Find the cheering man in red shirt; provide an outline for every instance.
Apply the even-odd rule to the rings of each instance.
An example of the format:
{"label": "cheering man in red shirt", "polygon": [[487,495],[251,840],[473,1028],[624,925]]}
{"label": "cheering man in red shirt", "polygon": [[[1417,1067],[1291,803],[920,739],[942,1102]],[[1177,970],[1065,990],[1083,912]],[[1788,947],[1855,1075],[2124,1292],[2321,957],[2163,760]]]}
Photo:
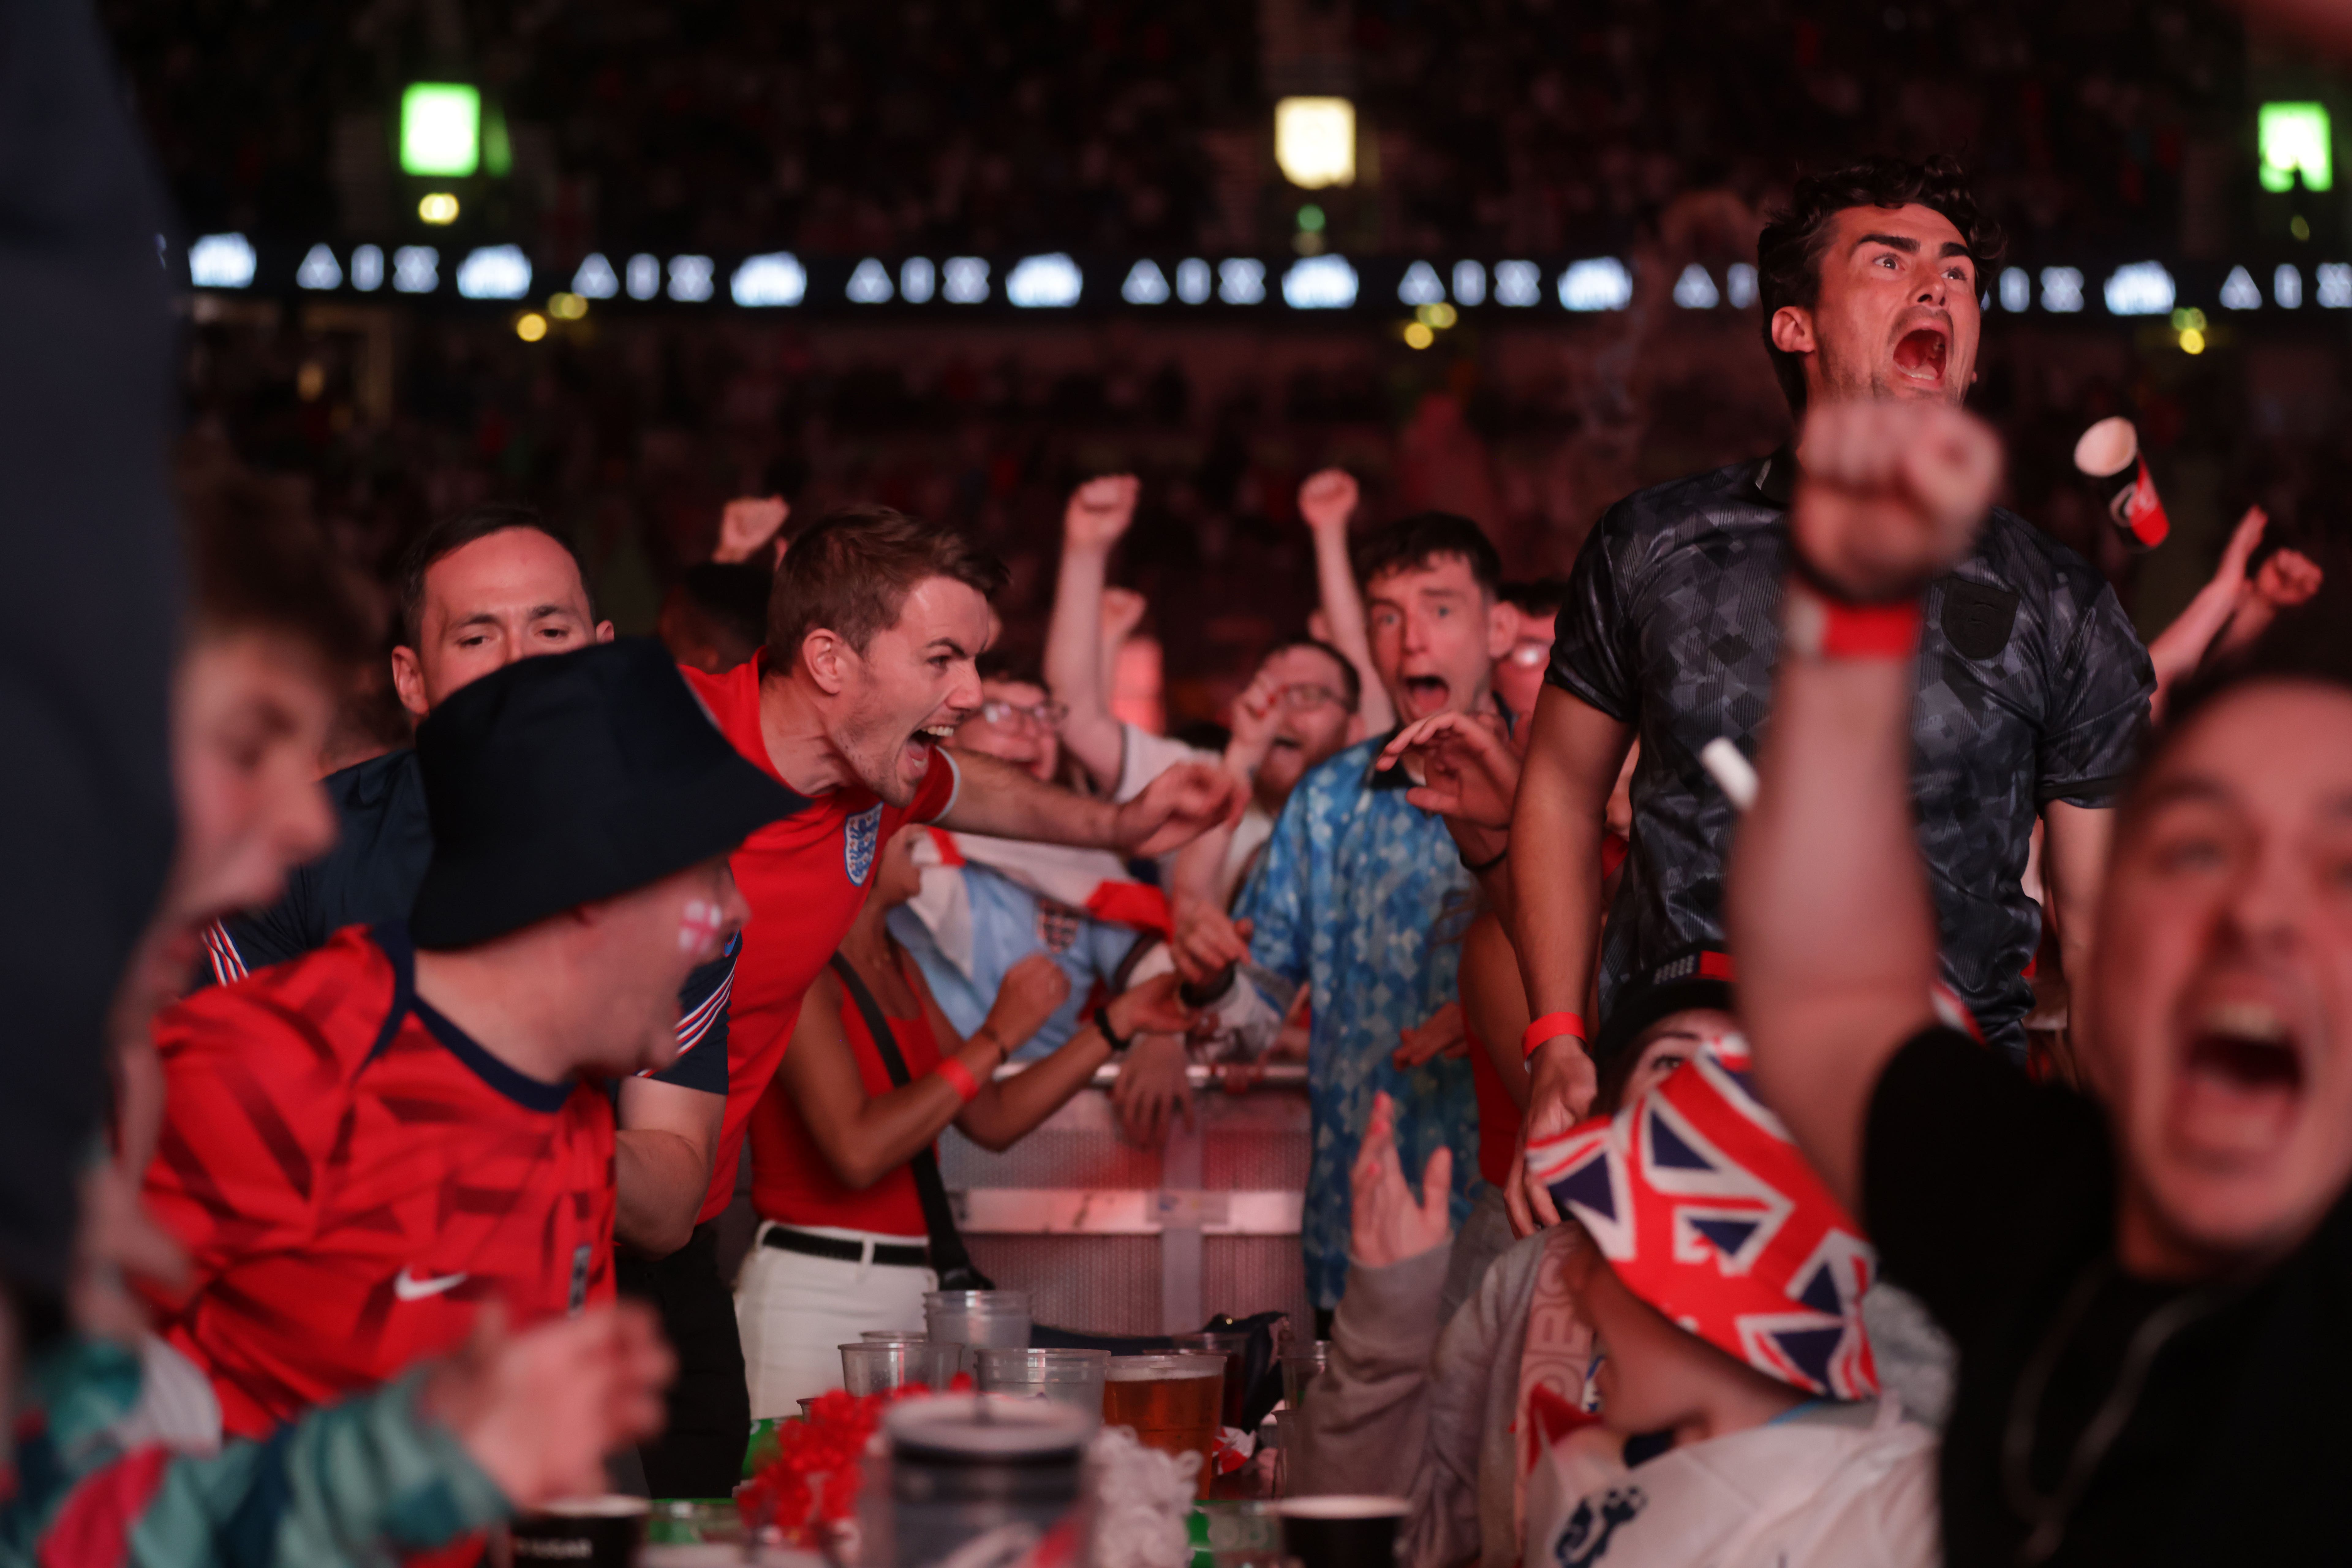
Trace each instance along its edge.
{"label": "cheering man in red shirt", "polygon": [[145,1185],[149,1205],[191,1255],[187,1288],[163,1302],[167,1337],[211,1376],[230,1434],[259,1436],[299,1412],[464,1342],[482,1304],[496,1300],[524,1323],[612,1296],[614,1130],[608,1095],[579,1076],[663,1066],[676,1054],[677,994],[688,973],[722,950],[746,914],[725,858],[745,836],[796,808],[793,796],[727,748],[656,643],[631,641],[511,664],[455,692],[418,728],[417,757],[432,822],[434,852],[408,922],[348,927],[322,948],[181,1004],[158,1020],[168,1115]]}
{"label": "cheering man in red shirt", "polygon": [[751,909],[730,999],[729,1101],[711,1186],[698,1221],[711,1220],[730,1200],[745,1123],[772,1079],[812,979],[823,970],[866,898],[878,848],[908,819],[1004,837],[1104,847],[1143,858],[1163,854],[1237,815],[1242,787],[1219,767],[1179,763],[1124,805],[1087,798],[1040,782],[1018,766],[977,754],[950,755],[938,743],[982,705],[975,661],[990,637],[989,595],[1004,583],[1003,568],[960,535],[877,506],[834,511],[793,542],[779,569],[769,609],[767,645],[756,660],[719,675],[686,672],[730,739],[749,760],[813,803],[793,816],[753,834],[734,858],[734,874]]}

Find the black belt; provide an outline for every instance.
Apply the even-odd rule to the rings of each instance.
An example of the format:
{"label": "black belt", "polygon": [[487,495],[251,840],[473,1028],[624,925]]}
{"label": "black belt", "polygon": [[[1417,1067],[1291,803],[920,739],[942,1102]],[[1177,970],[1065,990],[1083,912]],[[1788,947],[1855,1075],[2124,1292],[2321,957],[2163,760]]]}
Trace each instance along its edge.
{"label": "black belt", "polygon": [[[866,1243],[816,1236],[771,1225],[762,1232],[761,1246],[845,1262],[862,1262],[866,1258]],[[927,1268],[929,1262],[928,1245],[877,1243],[872,1245],[871,1262],[889,1267]]]}

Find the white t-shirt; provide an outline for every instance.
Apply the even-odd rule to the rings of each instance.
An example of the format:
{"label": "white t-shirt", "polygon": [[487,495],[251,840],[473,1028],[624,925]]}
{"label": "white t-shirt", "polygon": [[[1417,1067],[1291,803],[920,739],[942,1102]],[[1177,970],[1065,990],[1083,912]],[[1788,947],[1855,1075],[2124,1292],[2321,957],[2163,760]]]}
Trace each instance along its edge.
{"label": "white t-shirt", "polygon": [[1939,1561],[1935,1434],[1902,1417],[1897,1400],[1875,1405],[1805,1406],[1780,1421],[1671,1450],[1631,1469],[1571,1437],[1540,1459],[1528,1485],[1526,1562],[1626,1568],[1933,1568]]}
{"label": "white t-shirt", "polygon": [[1222,765],[1222,756],[1144,730],[1132,723],[1121,723],[1123,740],[1121,769],[1113,797],[1115,803],[1124,803],[1140,794],[1160,774],[1180,763],[1202,763],[1212,765]]}

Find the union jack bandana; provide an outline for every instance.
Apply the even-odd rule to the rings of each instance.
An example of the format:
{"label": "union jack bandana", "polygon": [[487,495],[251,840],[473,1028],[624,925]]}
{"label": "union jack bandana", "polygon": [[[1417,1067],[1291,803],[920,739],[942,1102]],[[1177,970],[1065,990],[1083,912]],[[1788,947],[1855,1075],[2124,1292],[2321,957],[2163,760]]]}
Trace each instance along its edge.
{"label": "union jack bandana", "polygon": [[1877,1376],[1859,1304],[1876,1270],[1874,1252],[1751,1089],[1747,1042],[1735,1035],[1711,1041],[1660,1084],[1616,1114],[1531,1143],[1526,1156],[1530,1176],[1581,1224],[1627,1289],[1681,1326],[1774,1378],[1818,1395],[1856,1400],[1877,1393]]}

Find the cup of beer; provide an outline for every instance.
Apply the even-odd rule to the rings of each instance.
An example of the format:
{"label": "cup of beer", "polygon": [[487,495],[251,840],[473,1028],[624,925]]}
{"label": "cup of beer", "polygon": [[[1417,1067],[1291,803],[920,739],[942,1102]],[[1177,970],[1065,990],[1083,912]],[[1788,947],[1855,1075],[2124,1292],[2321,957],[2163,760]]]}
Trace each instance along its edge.
{"label": "cup of beer", "polygon": [[1171,1335],[1170,1340],[1179,1352],[1223,1355],[1226,1367],[1221,1411],[1222,1425],[1238,1429],[1243,1426],[1242,1412],[1250,1391],[1246,1373],[1250,1335],[1246,1331],[1208,1331]]}
{"label": "cup of beer", "polygon": [[1305,1568],[1383,1568],[1400,1561],[1398,1550],[1402,1521],[1411,1506],[1404,1498],[1363,1495],[1286,1498],[1276,1505],[1286,1550]]}
{"label": "cup of beer", "polygon": [[1212,1449],[1221,1421],[1225,1364],[1223,1356],[1175,1353],[1110,1357],[1106,1369],[1102,1408],[1105,1426],[1129,1427],[1143,1446],[1173,1455],[1196,1454],[1200,1459],[1196,1496],[1206,1499],[1213,1478]]}
{"label": "cup of beer", "polygon": [[1294,1410],[1303,1407],[1312,1384],[1328,1369],[1330,1341],[1313,1341],[1307,1349],[1292,1351],[1281,1359],[1286,1403]]}

